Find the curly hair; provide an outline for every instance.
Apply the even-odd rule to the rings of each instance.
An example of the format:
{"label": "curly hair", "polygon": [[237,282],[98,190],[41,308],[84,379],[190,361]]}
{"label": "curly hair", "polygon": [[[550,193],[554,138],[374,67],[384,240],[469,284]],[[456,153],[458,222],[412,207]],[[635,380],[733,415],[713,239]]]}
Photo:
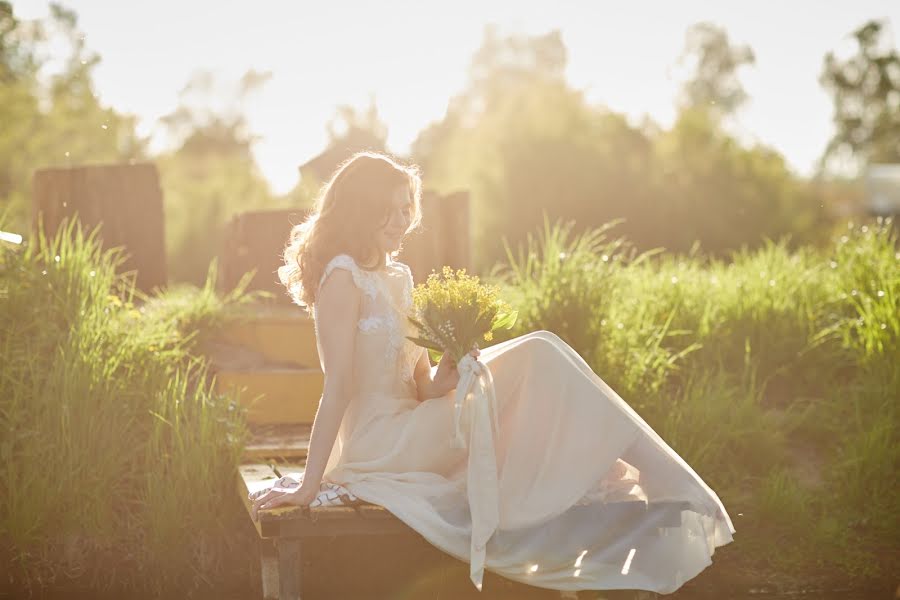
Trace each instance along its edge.
{"label": "curly hair", "polygon": [[[278,276],[294,303],[311,313],[318,290],[318,284],[325,267],[335,255],[343,253],[350,255],[362,269],[378,252],[375,237],[376,232],[388,222],[391,205],[391,195],[398,186],[408,186],[414,207],[414,213],[405,235],[420,226],[422,215],[421,207],[422,185],[419,167],[403,164],[384,153],[365,151],[355,154],[341,164],[319,191],[313,210],[303,222],[292,227],[289,238],[282,255],[284,265],[277,268]],[[400,253],[400,249],[390,252],[393,259]],[[373,270],[382,266],[376,263]]]}

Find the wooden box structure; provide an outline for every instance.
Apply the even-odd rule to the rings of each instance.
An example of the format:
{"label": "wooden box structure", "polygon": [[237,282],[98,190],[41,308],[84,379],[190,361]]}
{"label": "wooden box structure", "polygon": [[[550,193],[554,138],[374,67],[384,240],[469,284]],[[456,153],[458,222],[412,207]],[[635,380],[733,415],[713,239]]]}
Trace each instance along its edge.
{"label": "wooden box structure", "polygon": [[[277,275],[277,268],[283,264],[282,255],[293,225],[303,222],[310,213],[310,209],[293,209],[244,212],[235,216],[227,225],[224,243],[220,253],[221,267],[220,286],[226,290],[232,289],[249,270],[257,269],[248,286],[247,290],[265,290],[274,294],[280,304],[291,302]],[[446,264],[455,269],[464,268],[471,269],[470,213],[468,192],[459,192],[443,196],[432,192],[424,192],[422,202],[423,217],[420,229],[408,235],[397,259],[410,265],[416,283],[422,282],[432,270],[439,271]]]}
{"label": "wooden box structure", "polygon": [[104,248],[122,246],[128,257],[119,269],[125,271],[136,270],[136,287],[146,293],[167,283],[167,268],[164,237],[164,219],[163,198],[156,166],[152,163],[136,163],[47,168],[36,171],[33,177],[32,230],[36,234],[41,222],[45,236],[52,237],[65,219],[76,217],[84,227],[86,233],[98,225],[102,225],[97,235]]}

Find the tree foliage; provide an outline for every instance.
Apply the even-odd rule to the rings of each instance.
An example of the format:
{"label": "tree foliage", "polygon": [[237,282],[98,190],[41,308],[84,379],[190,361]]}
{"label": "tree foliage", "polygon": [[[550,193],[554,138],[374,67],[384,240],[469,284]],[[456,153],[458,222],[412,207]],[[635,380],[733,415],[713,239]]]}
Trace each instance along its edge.
{"label": "tree foliage", "polygon": [[352,140],[354,136],[360,132],[372,140],[373,145],[382,148],[386,146],[388,134],[388,126],[380,117],[374,97],[370,97],[369,105],[364,111],[350,104],[342,104],[336,107],[334,116],[326,124],[329,147],[339,146],[344,143]]}
{"label": "tree foliage", "polygon": [[684,109],[702,108],[717,116],[731,115],[748,100],[748,96],[737,76],[737,71],[743,66],[749,66],[755,64],[755,56],[751,48],[745,45],[739,46],[733,45],[724,29],[713,24],[702,22],[691,26],[686,33],[686,44],[679,62],[691,64],[693,71],[691,78],[684,84],[679,100],[680,106]]}
{"label": "tree foliage", "polygon": [[494,30],[486,30],[484,42],[474,56],[468,86],[452,100],[444,118],[425,129],[413,145],[413,157],[425,166],[430,185],[442,191],[469,189],[473,205],[473,232],[478,268],[486,268],[503,257],[502,237],[515,245],[540,226],[541,215],[574,220],[582,230],[620,218],[625,220],[619,230],[642,247],[660,247],[687,252],[697,241],[711,253],[760,244],[764,236],[777,237],[788,232],[802,238],[822,220],[822,209],[807,184],[793,175],[780,154],[767,147],[742,145],[722,128],[721,118],[738,107],[747,97],[735,75],[739,66],[753,62],[750,48],[732,48],[724,32],[706,25],[693,28],[683,60],[691,59],[698,67],[685,86],[679,117],[668,131],[649,121],[638,124],[602,106],[592,105],[565,81],[565,48],[558,31],[539,36],[498,38]]}
{"label": "tree foliage", "polygon": [[[180,104],[173,112],[162,118],[163,124],[169,128],[171,137],[180,141],[178,147],[155,158],[161,174],[165,205],[170,279],[203,284],[211,259],[225,250],[225,227],[228,221],[238,213],[251,210],[281,207],[259,170],[252,152],[252,145],[257,139],[248,128],[242,102],[268,80],[268,75],[251,70],[246,73],[232,90],[220,90],[221,85],[212,74],[202,71],[195,73],[180,94]],[[215,102],[221,105],[212,109]]]}
{"label": "tree foliage", "polygon": [[[25,232],[29,223],[29,203],[33,171],[41,167],[62,166],[99,162],[117,162],[146,157],[147,140],[136,134],[136,118],[102,105],[93,85],[92,74],[101,58],[87,49],[75,13],[56,4],[51,4],[50,17],[44,21],[24,21],[17,18],[10,2],[0,1],[0,122],[4,124],[0,131],[0,211],[5,212],[11,227]],[[48,48],[62,45],[67,52],[59,71],[48,76],[42,72],[48,64]]]}
{"label": "tree foliage", "polygon": [[852,34],[856,47],[855,53],[843,60],[831,52],[826,55],[820,81],[833,98],[835,133],[823,154],[822,167],[834,159],[844,159],[859,166],[869,162],[900,162],[900,53],[892,46],[886,22],[872,20],[856,29]]}
{"label": "tree foliage", "polygon": [[[740,144],[721,124],[748,99],[736,74],[754,61],[752,49],[733,45],[724,31],[707,23],[690,28],[681,61],[693,66],[678,102],[678,118],[666,129],[645,118],[641,123],[589,101],[566,81],[567,51],[559,30],[540,35],[501,36],[490,26],[471,62],[467,86],[449,101],[446,115],[423,130],[413,144],[412,158],[424,168],[428,186],[439,191],[470,190],[473,205],[472,222],[478,269],[504,258],[503,237],[515,245],[540,226],[542,215],[574,220],[582,230],[623,218],[621,232],[640,246],[686,251],[699,244],[714,254],[789,233],[804,241],[824,218],[818,191],[791,173],[782,156],[770,148]],[[100,59],[86,50],[73,13],[54,5],[49,20],[23,23],[14,17],[10,3],[0,3],[0,118],[9,125],[0,134],[0,199],[25,228],[31,172],[42,166],[147,158],[146,142],[135,134],[135,118],[102,106],[93,90],[92,70]],[[172,279],[202,282],[210,259],[222,250],[224,223],[239,211],[307,204],[316,189],[303,181],[282,199],[273,197],[252,156],[256,139],[245,121],[244,100],[268,80],[269,74],[250,70],[229,90],[222,92],[211,73],[198,72],[182,90],[179,106],[161,121],[176,142],[173,148],[153,157],[160,169],[165,200],[167,243]],[[328,124],[328,153],[363,132],[366,139],[383,146],[388,132],[373,102],[366,111],[342,105]],[[39,76],[49,38],[63,37],[71,49],[61,71],[50,78]],[[892,77],[891,59],[884,58],[883,77]],[[881,84],[886,108],[896,97]]]}

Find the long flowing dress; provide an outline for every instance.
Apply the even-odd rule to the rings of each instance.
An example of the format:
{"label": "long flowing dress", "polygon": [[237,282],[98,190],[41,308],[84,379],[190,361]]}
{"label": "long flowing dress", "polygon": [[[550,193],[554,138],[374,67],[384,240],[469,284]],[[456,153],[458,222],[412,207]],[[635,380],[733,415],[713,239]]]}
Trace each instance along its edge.
{"label": "long flowing dress", "polygon": [[418,403],[413,368],[425,350],[404,337],[416,333],[404,316],[412,307],[413,276],[407,264],[389,259],[382,270],[362,270],[348,254],[338,254],[325,266],[322,283],[335,267],[349,270],[363,297],[354,350],[352,394],[323,475],[323,484],[338,485],[363,500],[383,506],[442,551],[470,564],[472,582],[480,591],[484,568],[515,581],[557,590],[636,589],[670,594],[709,565],[716,547],[732,542],[733,524],[718,496],[670,446],[563,340],[547,330],[536,331],[481,349],[479,361],[489,369],[496,412],[496,426],[477,425],[472,415],[462,421],[469,440],[461,447],[453,443],[455,428],[454,392]]}

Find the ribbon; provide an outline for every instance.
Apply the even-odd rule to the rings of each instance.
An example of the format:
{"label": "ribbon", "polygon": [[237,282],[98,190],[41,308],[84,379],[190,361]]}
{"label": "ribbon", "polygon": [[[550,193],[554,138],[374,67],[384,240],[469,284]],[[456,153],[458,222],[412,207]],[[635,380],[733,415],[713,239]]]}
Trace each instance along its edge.
{"label": "ribbon", "polygon": [[[470,579],[481,592],[487,543],[499,524],[499,489],[494,438],[494,432],[500,433],[495,393],[491,371],[486,365],[467,353],[456,365],[460,375],[455,397],[455,428],[451,446],[455,448],[468,448],[467,492],[472,524],[470,551]],[[463,413],[466,413],[468,439],[463,435],[462,428]]]}

